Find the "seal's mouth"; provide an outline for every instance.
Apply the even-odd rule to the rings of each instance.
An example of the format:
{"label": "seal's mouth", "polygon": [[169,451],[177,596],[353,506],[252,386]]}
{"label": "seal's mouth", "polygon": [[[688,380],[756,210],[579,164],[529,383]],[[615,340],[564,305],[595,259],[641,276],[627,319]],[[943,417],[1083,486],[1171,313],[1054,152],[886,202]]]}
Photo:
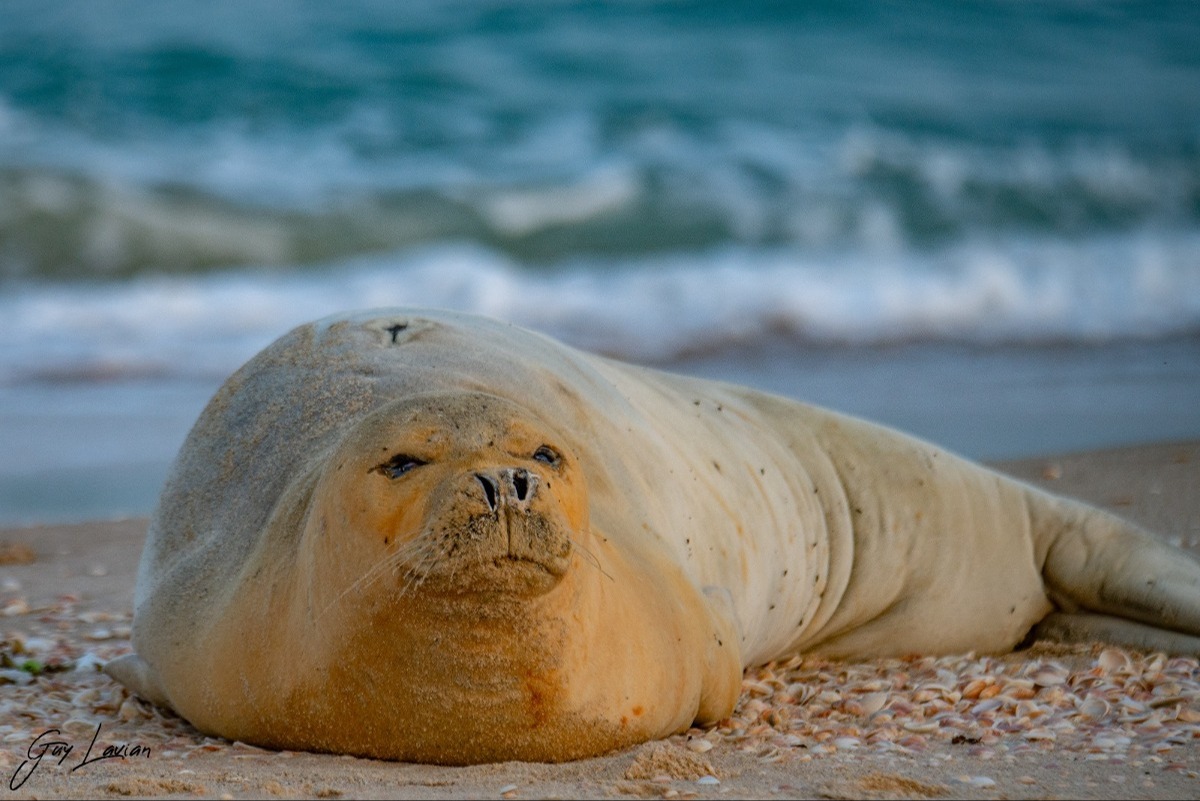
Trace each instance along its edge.
{"label": "seal's mouth", "polygon": [[567,572],[571,563],[572,543],[566,532],[543,515],[535,513],[512,515],[490,513],[473,516],[461,525],[441,525],[425,533],[419,558],[402,570],[409,583],[419,585],[423,590],[459,593],[480,592],[488,593],[511,592],[522,594],[544,592],[558,582]]}

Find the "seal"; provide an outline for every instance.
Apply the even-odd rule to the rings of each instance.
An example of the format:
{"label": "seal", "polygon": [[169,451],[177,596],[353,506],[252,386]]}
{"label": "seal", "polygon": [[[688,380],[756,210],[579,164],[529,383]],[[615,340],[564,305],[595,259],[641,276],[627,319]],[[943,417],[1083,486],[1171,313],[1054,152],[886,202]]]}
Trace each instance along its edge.
{"label": "seal", "polygon": [[178,713],[204,732],[269,747],[450,764],[511,760],[558,761],[591,756],[722,719],[734,709],[744,667],[804,652],[845,658],[1012,650],[1029,636],[1093,639],[1182,653],[1200,653],[1200,563],[1131,524],[1080,503],[1049,495],[894,430],[755,390],[622,364],[495,320],[443,311],[386,309],[335,316],[294,329],[239,369],[210,401],[180,450],[151,523],[135,586],[134,653],[108,663],[107,671],[139,695]]}

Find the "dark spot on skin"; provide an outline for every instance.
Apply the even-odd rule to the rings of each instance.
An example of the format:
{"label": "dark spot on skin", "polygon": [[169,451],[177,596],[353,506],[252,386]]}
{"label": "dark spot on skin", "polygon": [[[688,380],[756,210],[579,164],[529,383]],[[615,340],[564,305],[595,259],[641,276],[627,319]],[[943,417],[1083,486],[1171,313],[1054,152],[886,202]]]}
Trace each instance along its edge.
{"label": "dark spot on skin", "polygon": [[765,475],[765,468],[760,468],[760,475]]}
{"label": "dark spot on skin", "polygon": [[632,708],[633,715],[637,716],[641,716],[644,712],[644,708],[640,705]]}
{"label": "dark spot on skin", "polygon": [[701,402],[700,400],[694,400],[693,403],[694,405],[699,406]]}
{"label": "dark spot on skin", "polygon": [[769,610],[773,610],[776,608],[775,604],[771,604],[769,607]]}
{"label": "dark spot on skin", "polygon": [[1010,608],[1010,614],[1016,613],[1015,612],[1015,606],[1014,606]]}
{"label": "dark spot on skin", "polygon": [[721,468],[719,464],[719,463],[714,460],[712,463],[717,472],[721,472]]}
{"label": "dark spot on skin", "polygon": [[863,514],[863,510],[859,507],[855,507],[853,511],[857,514]]}
{"label": "dark spot on skin", "polygon": [[787,576],[788,574],[788,570],[786,569],[784,569],[782,574],[783,576]]}
{"label": "dark spot on skin", "polygon": [[387,331],[391,334],[391,341],[394,345],[397,341],[397,336],[407,328],[407,324],[397,323],[385,329]]}
{"label": "dark spot on skin", "polygon": [[384,541],[385,545],[389,544],[390,542],[390,537],[386,537],[385,535]]}
{"label": "dark spot on skin", "polygon": [[716,408],[718,412],[722,412],[723,410],[723,406],[720,404],[718,404]]}

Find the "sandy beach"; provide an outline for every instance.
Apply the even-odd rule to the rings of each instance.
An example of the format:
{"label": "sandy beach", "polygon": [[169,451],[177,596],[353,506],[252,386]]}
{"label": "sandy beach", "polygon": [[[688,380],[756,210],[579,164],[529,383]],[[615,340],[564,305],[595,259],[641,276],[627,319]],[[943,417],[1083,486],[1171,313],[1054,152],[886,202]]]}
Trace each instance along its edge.
{"label": "sandy beach", "polygon": [[[276,752],[203,736],[182,720],[147,706],[98,671],[97,665],[128,650],[134,578],[146,520],[0,530],[0,656],[4,664],[0,711],[0,765],[11,796],[21,798],[152,796],[162,797],[667,798],[938,798],[1194,798],[1200,795],[1200,662],[1098,646],[1070,648],[1039,646],[1007,656],[966,655],[846,664],[808,658],[747,671],[738,710],[722,724],[598,758],[560,765],[509,763],[459,768],[390,763],[340,756]],[[1087,500],[1143,524],[1200,555],[1200,440],[997,463],[999,469],[1052,490]]]}

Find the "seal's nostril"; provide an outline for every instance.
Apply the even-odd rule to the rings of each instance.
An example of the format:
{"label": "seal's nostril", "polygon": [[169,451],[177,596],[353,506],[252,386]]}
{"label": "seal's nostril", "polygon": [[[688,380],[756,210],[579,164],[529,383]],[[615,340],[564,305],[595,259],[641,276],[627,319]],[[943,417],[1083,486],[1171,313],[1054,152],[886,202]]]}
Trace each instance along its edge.
{"label": "seal's nostril", "polygon": [[525,501],[527,497],[529,487],[528,476],[527,472],[523,470],[518,470],[513,472],[513,484],[517,499],[520,501]]}
{"label": "seal's nostril", "polygon": [[497,503],[497,488],[494,482],[490,478],[478,473],[474,475],[482,486],[490,510],[495,510]]}

